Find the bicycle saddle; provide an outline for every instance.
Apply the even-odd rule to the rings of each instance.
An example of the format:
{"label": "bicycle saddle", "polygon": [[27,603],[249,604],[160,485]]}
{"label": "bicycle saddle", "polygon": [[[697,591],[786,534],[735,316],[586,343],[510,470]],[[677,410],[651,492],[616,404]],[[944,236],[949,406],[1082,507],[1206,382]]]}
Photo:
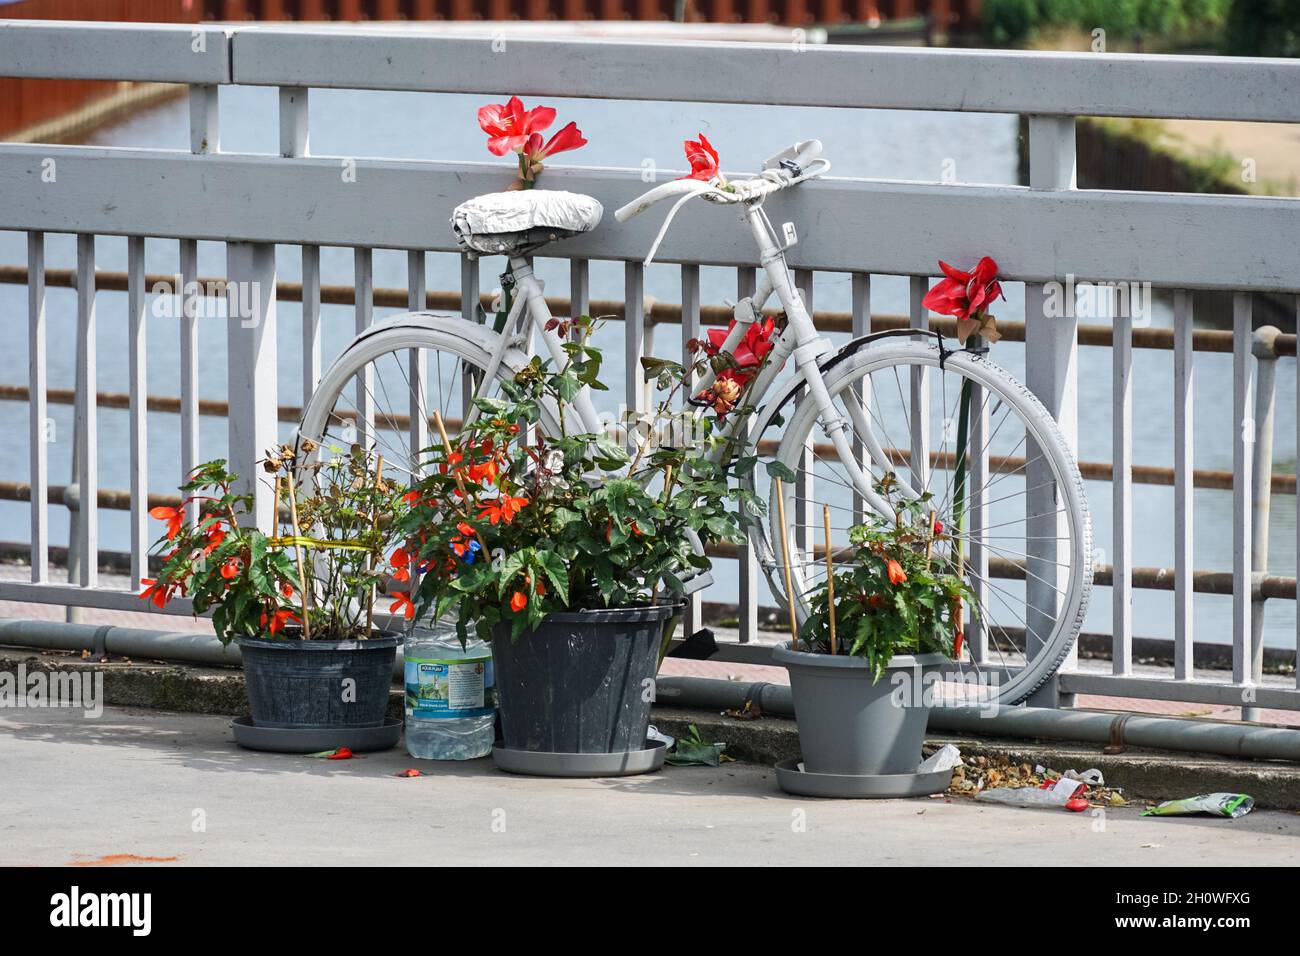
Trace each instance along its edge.
{"label": "bicycle saddle", "polygon": [[516,254],[528,248],[595,229],[604,213],[601,204],[592,197],[565,191],[532,189],[489,193],[466,201],[455,208],[451,222],[461,245],[476,252],[490,254]]}

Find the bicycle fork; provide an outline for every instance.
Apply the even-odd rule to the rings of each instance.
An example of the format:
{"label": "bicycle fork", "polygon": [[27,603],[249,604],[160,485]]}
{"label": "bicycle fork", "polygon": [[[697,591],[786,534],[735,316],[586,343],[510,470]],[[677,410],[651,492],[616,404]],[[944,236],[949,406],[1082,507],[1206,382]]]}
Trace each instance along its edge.
{"label": "bicycle fork", "polygon": [[[760,203],[745,207],[745,216],[760,249],[760,261],[769,285],[780,301],[787,317],[787,335],[791,336],[793,347],[789,350],[810,399],[816,407],[819,421],[845,467],[856,491],[868,506],[883,516],[894,517],[894,510],[874,488],[868,473],[859,463],[847,431],[848,423],[835,405],[822,376],[820,361],[833,351],[833,345],[819,335],[803,301],[802,294],[792,280],[782,247],[777,242]],[[878,446],[868,448],[869,453],[881,460],[887,460],[875,441],[873,432],[864,418],[854,422],[866,443]],[[745,333],[738,315],[737,324],[725,347],[731,349]],[[753,321],[764,303],[756,300],[749,322]],[[850,413],[861,412],[850,402]],[[775,370],[780,368],[781,362],[774,362]]]}

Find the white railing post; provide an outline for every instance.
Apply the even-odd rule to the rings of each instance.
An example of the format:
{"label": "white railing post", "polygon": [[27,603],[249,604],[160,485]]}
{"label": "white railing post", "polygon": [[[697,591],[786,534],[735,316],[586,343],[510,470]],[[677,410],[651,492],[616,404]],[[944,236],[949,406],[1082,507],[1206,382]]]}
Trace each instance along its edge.
{"label": "white railing post", "polygon": [[269,244],[232,242],[227,244],[227,296],[229,468],[240,476],[240,491],[255,494],[255,508],[251,520],[264,530],[271,528],[274,518],[272,491],[264,480],[260,465],[266,451],[277,444],[277,412],[276,277],[275,247]]}
{"label": "white railing post", "polygon": [[29,232],[28,237],[28,320],[30,492],[31,524],[31,579],[33,583],[44,583],[48,576],[48,446],[51,437],[48,433],[46,307],[45,264],[45,238],[42,232]]}
{"label": "white railing post", "polygon": [[[739,579],[738,598],[739,642],[750,643],[758,634],[758,608],[759,596],[758,563],[747,536],[738,553],[738,575]],[[756,290],[756,276],[753,268],[738,268],[737,273],[737,298],[742,299],[753,296]],[[762,436],[754,436],[749,426],[747,422],[745,441],[747,446]]]}
{"label": "white railing post", "polygon": [[[1026,383],[1057,420],[1072,450],[1077,448],[1077,320],[1071,307],[1066,316],[1053,316],[1048,313],[1049,294],[1043,283],[1025,284],[1025,323]],[[1062,191],[1075,189],[1075,121],[1073,117],[1030,115],[1029,124],[1030,189]],[[1060,567],[1059,547],[1048,543],[1039,554],[1029,547],[1026,588],[1028,600],[1026,651],[1032,654],[1035,632],[1050,628],[1057,612],[1057,592],[1038,580],[1063,582],[1066,568]],[[1061,536],[1063,516],[1057,514],[1056,494],[1046,465],[1026,466],[1027,536],[1047,541]],[[1034,706],[1071,706],[1071,695],[1062,695],[1055,676],[1028,700]],[[1073,670],[1077,661],[1077,651],[1072,650],[1061,670]],[[1026,462],[1033,460],[1036,451],[1026,444]]]}
{"label": "white railing post", "polygon": [[1174,308],[1174,561],[1175,575],[1174,640],[1174,680],[1194,680],[1194,426],[1194,402],[1193,293],[1180,289],[1175,293]]}
{"label": "white railing post", "polygon": [[[1250,662],[1250,683],[1256,685],[1263,681],[1263,646],[1266,598],[1253,586],[1268,573],[1276,398],[1275,391],[1278,359],[1276,345],[1280,330],[1273,326],[1266,326],[1254,332],[1252,347],[1257,378],[1254,399],[1254,420],[1255,439],[1252,464],[1254,479],[1252,508],[1251,569],[1252,591]],[[1242,712],[1243,720],[1258,720],[1262,718],[1261,708],[1244,705]]]}
{"label": "white railing post", "polygon": [[[1232,432],[1233,464],[1233,682],[1239,685],[1249,684],[1251,679],[1252,601],[1253,570],[1252,565],[1252,503],[1254,495],[1254,462],[1253,447],[1255,439],[1254,399],[1256,364],[1252,351],[1252,298],[1249,293],[1239,292],[1233,296],[1234,341],[1233,346],[1233,409]],[[1243,699],[1243,717],[1249,702]]]}

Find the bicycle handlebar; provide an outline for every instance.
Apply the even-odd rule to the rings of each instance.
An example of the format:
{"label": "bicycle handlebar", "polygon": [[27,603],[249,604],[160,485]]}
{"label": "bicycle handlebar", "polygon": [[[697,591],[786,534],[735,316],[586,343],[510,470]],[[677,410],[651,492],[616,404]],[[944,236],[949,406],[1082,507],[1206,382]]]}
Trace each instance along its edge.
{"label": "bicycle handlebar", "polygon": [[728,184],[725,189],[703,181],[686,178],[658,185],[614,212],[616,220],[622,223],[666,199],[676,200],[666,217],[644,261],[645,266],[650,264],[676,213],[690,199],[701,196],[718,203],[730,204],[760,200],[773,193],[827,172],[830,167],[829,161],[820,158],[822,147],[818,140],[797,143],[767,160],[760,174],[750,179]]}

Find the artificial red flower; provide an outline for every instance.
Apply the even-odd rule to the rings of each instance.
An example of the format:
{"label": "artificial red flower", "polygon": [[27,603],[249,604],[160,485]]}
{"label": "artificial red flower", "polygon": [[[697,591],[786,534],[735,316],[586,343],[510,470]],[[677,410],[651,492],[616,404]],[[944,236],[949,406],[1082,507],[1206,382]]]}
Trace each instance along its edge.
{"label": "artificial red flower", "polygon": [[894,559],[889,559],[887,563],[887,574],[891,585],[897,585],[907,581],[907,575],[899,562]]}
{"label": "artificial red flower", "polygon": [[[771,339],[775,332],[775,319],[770,316],[750,324],[743,338],[737,344],[731,356],[738,366],[745,369],[758,367],[774,347]],[[718,354],[735,324],[734,318],[726,329],[712,328],[707,331],[707,337],[709,341],[709,354]]]}
{"label": "artificial red flower", "polygon": [[523,149],[523,153],[529,165],[540,163],[553,154],[574,150],[586,145],[587,141],[574,122],[570,122],[543,144],[543,137],[538,133],[532,133]]}
{"label": "artificial red flower", "polygon": [[390,607],[389,612],[393,614],[401,613],[405,620],[409,620],[413,619],[415,615],[415,608],[408,592],[398,591],[393,593],[396,599]]}
{"label": "artificial red flower", "polygon": [[698,141],[688,140],[684,142],[685,155],[691,167],[691,173],[680,179],[690,179],[708,182],[717,176],[719,172],[719,157],[717,152],[702,132]]}
{"label": "artificial red flower", "polygon": [[951,315],[961,320],[968,320],[984,311],[994,299],[1003,295],[1000,284],[997,280],[998,266],[994,260],[986,256],[981,258],[972,272],[965,272],[940,261],[939,265],[946,277],[927,293],[923,300],[923,306],[939,314]]}
{"label": "artificial red flower", "polygon": [[156,519],[167,522],[167,538],[174,539],[180,532],[184,522],[184,513],[182,509],[165,506],[159,506],[150,510],[150,515]]}
{"label": "artificial red flower", "polygon": [[486,518],[494,525],[500,523],[510,524],[513,518],[530,501],[525,497],[514,497],[507,495],[502,495],[493,501],[481,505],[481,510],[478,516],[480,520]]}
{"label": "artificial red flower", "polygon": [[264,612],[260,616],[259,625],[269,630],[270,634],[275,635],[290,621],[301,623],[300,618],[290,610],[282,609],[274,612],[270,617]]}
{"label": "artificial red flower", "polygon": [[542,106],[529,110],[524,109],[522,101],[516,96],[512,96],[505,104],[490,104],[478,109],[478,119],[481,127],[488,135],[487,149],[494,155],[502,156],[511,151],[520,151],[534,134],[539,133],[549,127],[555,118],[556,112],[553,108]]}
{"label": "artificial red flower", "polygon": [[515,612],[520,612],[527,606],[528,598],[523,592],[517,591],[512,596],[510,603],[511,610]]}

